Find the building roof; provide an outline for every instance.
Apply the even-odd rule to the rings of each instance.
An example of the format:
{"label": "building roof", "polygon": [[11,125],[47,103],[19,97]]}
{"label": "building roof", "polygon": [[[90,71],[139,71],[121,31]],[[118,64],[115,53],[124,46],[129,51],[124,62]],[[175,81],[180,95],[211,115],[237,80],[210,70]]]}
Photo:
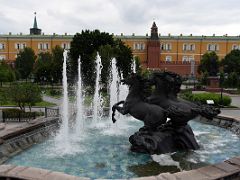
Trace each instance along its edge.
{"label": "building roof", "polygon": [[[171,35],[166,36],[164,35],[160,35],[159,38],[159,40],[205,40],[220,41],[225,40],[238,41],[240,40],[240,36],[194,36],[188,35],[190,36],[180,35],[181,36]],[[42,34],[40,35],[34,35],[16,34],[0,34],[0,39],[2,38],[23,39],[71,39],[75,36],[73,35],[57,35],[59,34],[47,35]],[[114,39],[115,38],[130,40],[134,39],[139,40],[145,40],[150,39],[150,36],[145,35],[114,35]]]}

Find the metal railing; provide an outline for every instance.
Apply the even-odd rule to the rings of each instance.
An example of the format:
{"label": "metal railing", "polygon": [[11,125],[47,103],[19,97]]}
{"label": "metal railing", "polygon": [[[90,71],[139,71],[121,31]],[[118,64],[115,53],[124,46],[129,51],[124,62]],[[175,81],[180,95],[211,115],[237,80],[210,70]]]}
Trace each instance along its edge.
{"label": "metal railing", "polygon": [[59,108],[55,108],[45,107],[45,117],[59,117]]}
{"label": "metal railing", "polygon": [[24,122],[29,121],[36,118],[36,112],[23,112],[19,111],[13,112],[8,113],[10,112],[4,112],[3,110],[2,114],[2,118],[3,122],[7,122],[5,121],[12,122]]}

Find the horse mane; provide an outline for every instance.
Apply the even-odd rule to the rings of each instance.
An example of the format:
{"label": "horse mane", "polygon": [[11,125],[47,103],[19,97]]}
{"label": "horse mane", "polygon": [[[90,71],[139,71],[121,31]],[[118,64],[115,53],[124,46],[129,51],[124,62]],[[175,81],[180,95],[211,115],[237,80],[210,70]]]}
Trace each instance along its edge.
{"label": "horse mane", "polygon": [[146,79],[141,76],[136,74],[137,75],[135,75],[138,80],[140,83],[140,88],[139,86],[141,97],[142,95],[142,99],[144,100],[151,95],[151,86],[148,82],[147,84],[147,79]]}
{"label": "horse mane", "polygon": [[154,72],[153,75],[154,77],[158,77],[162,79],[162,81],[163,79],[165,84],[164,89],[166,90],[167,94],[173,93],[176,97],[178,92],[179,93],[180,92],[180,88],[182,83],[182,79],[181,76],[173,72],[170,72],[166,71],[162,72],[158,71],[160,72]]}

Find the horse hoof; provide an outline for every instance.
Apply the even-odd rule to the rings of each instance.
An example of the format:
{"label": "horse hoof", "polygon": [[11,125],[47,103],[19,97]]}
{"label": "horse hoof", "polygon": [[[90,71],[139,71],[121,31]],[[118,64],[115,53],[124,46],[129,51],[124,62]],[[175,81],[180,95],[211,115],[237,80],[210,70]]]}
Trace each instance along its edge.
{"label": "horse hoof", "polygon": [[114,123],[117,121],[114,119],[111,121]]}

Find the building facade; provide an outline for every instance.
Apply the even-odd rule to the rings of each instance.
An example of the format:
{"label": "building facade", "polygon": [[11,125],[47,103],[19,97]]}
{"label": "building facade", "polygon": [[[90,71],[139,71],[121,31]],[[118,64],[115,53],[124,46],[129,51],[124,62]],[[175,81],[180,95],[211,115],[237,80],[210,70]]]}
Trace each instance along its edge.
{"label": "building facade", "polygon": [[[141,64],[144,68],[155,69],[164,69],[169,71],[173,71],[182,75],[197,75],[197,67],[199,64],[203,54],[207,52],[215,51],[219,57],[221,59],[233,49],[240,49],[240,36],[199,36],[192,36],[194,35],[185,36],[181,35],[177,36],[172,36],[171,34],[164,36],[158,33],[158,28],[154,22],[151,28],[151,34],[143,36],[135,36],[134,34],[129,36],[122,35],[115,35],[114,38],[119,38],[132,49],[133,55],[139,57]],[[0,60],[5,60],[8,62],[14,62],[19,52],[26,47],[31,47],[37,55],[42,52],[50,51],[57,45],[61,46],[62,48],[69,49],[73,35],[56,35],[58,34],[46,35],[42,34],[40,29],[37,26],[36,15],[34,21],[34,26],[30,30],[30,35],[25,35],[21,34],[13,35],[10,33],[7,35],[0,35]]]}

